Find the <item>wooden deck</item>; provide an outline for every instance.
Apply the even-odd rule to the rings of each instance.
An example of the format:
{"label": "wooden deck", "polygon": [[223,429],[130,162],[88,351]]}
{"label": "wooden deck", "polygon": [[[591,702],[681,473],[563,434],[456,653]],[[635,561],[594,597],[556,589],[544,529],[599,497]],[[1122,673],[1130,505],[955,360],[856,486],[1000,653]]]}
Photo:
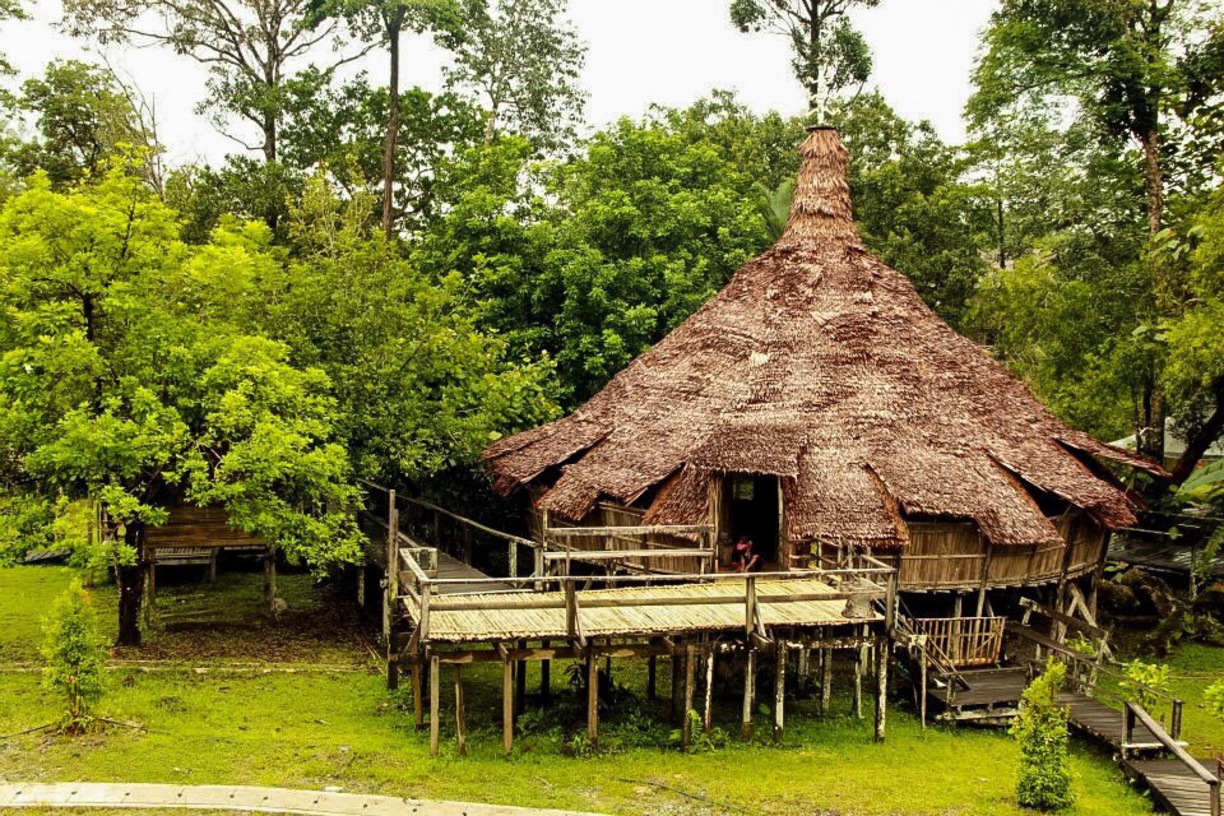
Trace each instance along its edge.
{"label": "wooden deck", "polygon": [[[1184,763],[1176,759],[1133,759],[1123,761],[1121,765],[1125,773],[1151,790],[1154,802],[1158,807],[1177,816],[1211,816],[1210,789],[1206,783],[1192,772]],[[1200,764],[1209,769],[1216,767],[1214,760],[1199,759]],[[1221,795],[1217,788],[1217,796]]]}
{"label": "wooden deck", "polygon": [[1027,674],[1020,668],[995,669],[969,670],[958,672],[958,676],[968,684],[969,688],[954,688],[954,681],[948,677],[935,677],[935,682],[928,690],[929,695],[934,701],[947,706],[950,697],[954,705],[974,707],[1017,704],[1027,684]]}
{"label": "wooden deck", "polygon": [[510,584],[490,584],[487,580],[489,576],[475,568],[439,550],[437,554],[438,569],[437,578],[448,580],[464,579],[474,581],[470,584],[456,583],[439,584],[437,589],[438,595],[447,595],[477,593],[502,592],[512,591],[514,587]]}
{"label": "wooden deck", "polygon": [[[575,591],[577,606],[581,611],[582,638],[655,636],[696,632],[744,631],[745,627],[745,596],[742,582],[716,582]],[[430,642],[463,643],[515,640],[567,639],[568,629],[565,593],[559,591],[468,594],[430,604],[428,630]],[[884,619],[875,611],[862,618],[845,617],[846,598],[833,587],[818,578],[793,580],[760,580],[756,585],[756,602],[761,624],[766,627],[819,627],[873,623]],[[405,612],[417,624],[420,609],[408,603]]]}

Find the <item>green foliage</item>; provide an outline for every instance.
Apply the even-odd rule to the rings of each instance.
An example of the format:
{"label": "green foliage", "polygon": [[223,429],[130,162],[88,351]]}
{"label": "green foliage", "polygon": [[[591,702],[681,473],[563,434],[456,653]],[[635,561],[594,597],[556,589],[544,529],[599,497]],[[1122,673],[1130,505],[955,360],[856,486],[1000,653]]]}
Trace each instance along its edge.
{"label": "green foliage", "polygon": [[106,649],[100,632],[96,613],[90,598],[77,580],[55,602],[44,622],[44,638],[42,654],[47,663],[43,673],[44,688],[62,699],[64,708],[60,726],[70,733],[79,733],[88,725],[94,708],[104,694]]}
{"label": "green foliage", "polygon": [[1068,716],[1066,710],[1058,706],[1057,697],[1065,677],[1065,665],[1051,660],[1043,673],[1032,681],[1023,693],[1019,713],[1010,726],[1010,733],[1020,741],[1021,767],[1017,790],[1018,802],[1025,807],[1048,811],[1070,807],[1073,802],[1069,761]]}
{"label": "green foliage", "polygon": [[813,124],[823,124],[830,101],[849,88],[862,88],[872,69],[872,58],[866,41],[845,16],[852,7],[875,7],[880,0],[731,0],[729,11],[732,24],[742,32],[768,32],[783,36],[791,43],[793,74],[808,91]]}
{"label": "green foliage", "polygon": [[1204,694],[1208,710],[1218,718],[1224,721],[1224,678],[1213,683],[1207,687]]}
{"label": "green foliage", "polygon": [[1126,665],[1124,671],[1125,679],[1121,684],[1130,699],[1150,711],[1154,709],[1162,697],[1168,695],[1171,687],[1172,671],[1171,666],[1158,664],[1149,664],[1139,659],[1135,659]]}
{"label": "green foliage", "polygon": [[567,0],[493,0],[489,2],[466,0],[461,37],[451,38],[447,44],[454,61],[443,69],[449,89],[474,93],[485,114],[484,142],[489,145],[497,134],[519,135],[541,150],[554,152],[567,146],[573,140],[586,98],[577,81],[585,61],[586,49],[564,16]]}

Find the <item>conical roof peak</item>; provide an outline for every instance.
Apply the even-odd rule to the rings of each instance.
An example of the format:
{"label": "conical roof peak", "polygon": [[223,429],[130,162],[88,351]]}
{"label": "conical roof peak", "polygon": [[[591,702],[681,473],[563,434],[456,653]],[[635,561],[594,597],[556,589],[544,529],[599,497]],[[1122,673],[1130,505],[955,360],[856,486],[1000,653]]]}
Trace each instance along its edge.
{"label": "conical roof peak", "polygon": [[849,155],[836,129],[828,127],[811,128],[809,134],[799,149],[802,160],[794,192],[788,224],[778,244],[784,248],[834,242],[862,246],[861,238],[854,220],[849,181]]}

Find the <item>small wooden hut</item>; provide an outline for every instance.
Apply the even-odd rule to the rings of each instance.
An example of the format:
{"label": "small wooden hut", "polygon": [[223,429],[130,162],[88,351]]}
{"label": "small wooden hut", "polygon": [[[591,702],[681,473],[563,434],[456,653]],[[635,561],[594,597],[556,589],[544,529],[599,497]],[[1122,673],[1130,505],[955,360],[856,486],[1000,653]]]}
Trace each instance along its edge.
{"label": "small wooden hut", "polygon": [[740,270],[722,291],[569,417],[492,444],[484,453],[500,493],[523,489],[547,523],[589,526],[714,524],[725,565],[729,540],[748,534],[769,568],[789,569],[829,563],[864,549],[899,567],[901,589],[912,594],[943,591],[946,617],[960,617],[962,596],[973,592],[979,617],[990,610],[990,591],[1018,587],[1064,585],[1101,568],[1110,531],[1135,522],[1128,493],[1102,462],[1120,463],[1159,474],[1158,466],[1067,426],[1046,410],[1022,382],[973,342],[957,334],[921,300],[910,280],[867,251],[852,216],[846,150],[834,129],[814,129],[801,147],[802,163],[787,231],[774,246]]}

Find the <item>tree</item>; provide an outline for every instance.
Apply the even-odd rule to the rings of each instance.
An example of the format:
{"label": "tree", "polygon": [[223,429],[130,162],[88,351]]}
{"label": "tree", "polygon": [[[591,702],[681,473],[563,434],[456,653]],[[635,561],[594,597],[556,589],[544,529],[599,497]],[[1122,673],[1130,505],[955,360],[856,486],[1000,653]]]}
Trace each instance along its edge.
{"label": "tree", "polygon": [[381,174],[383,186],[381,223],[385,239],[390,240],[394,232],[396,219],[394,194],[397,175],[397,149],[401,126],[400,83],[401,39],[405,31],[415,32],[434,31],[443,43],[450,45],[457,43],[464,33],[458,0],[341,0],[332,7],[321,5],[322,13],[342,16],[348,20],[360,35],[387,47],[389,56],[389,67]]}
{"label": "tree", "polygon": [[[25,10],[20,0],[0,0],[0,21],[7,20],[23,20],[28,19],[28,15]],[[12,74],[13,68],[3,53],[0,53],[0,76]]]}
{"label": "tree", "polygon": [[[1133,139],[1140,149],[1146,199],[1148,235],[1156,236],[1164,225],[1167,191],[1165,138],[1171,116],[1184,120],[1217,99],[1224,86],[1224,60],[1219,59],[1224,28],[1211,24],[1213,4],[1199,0],[1168,0],[1143,3],[1117,3],[1106,0],[1007,0],[995,14],[985,37],[986,48],[974,72],[977,90],[968,110],[979,124],[1023,104],[1055,110],[1074,104],[1074,114],[1090,119],[1107,137]],[[1164,396],[1154,376],[1145,384],[1143,423],[1139,430],[1140,450],[1158,459],[1163,455]],[[1159,263],[1148,266],[1151,278],[1149,314],[1153,320],[1178,310],[1178,283],[1166,277],[1168,270]]]}
{"label": "tree", "polygon": [[299,254],[282,278],[267,280],[259,300],[275,305],[258,319],[269,333],[288,344],[298,365],[316,367],[328,373],[338,400],[338,432],[357,470],[368,478],[420,484],[440,472],[476,462],[484,446],[502,434],[535,426],[554,417],[552,362],[508,354],[504,340],[477,330],[475,312],[464,303],[462,278],[447,271],[434,280],[403,259],[395,245],[371,238],[366,223],[368,201],[354,200],[343,204],[319,177],[312,179],[290,223]]}
{"label": "tree", "polygon": [[69,185],[88,175],[96,175],[126,148],[140,146],[153,151],[157,146],[143,127],[127,95],[109,72],[97,66],[73,60],[50,62],[43,77],[25,80],[14,103],[15,109],[32,120],[36,136],[28,141],[19,141],[8,149],[4,160],[23,178],[41,168],[56,186]]}
{"label": "tree", "polygon": [[855,30],[846,16],[852,7],[875,7],[880,0],[731,0],[730,15],[733,25],[744,33],[767,31],[788,38],[793,50],[792,66],[796,77],[808,92],[810,125],[824,125],[830,101],[847,88],[864,85],[872,69],[870,50],[861,34]]}
{"label": "tree", "polygon": [[66,0],[64,26],[72,35],[95,38],[103,44],[132,42],[165,46],[210,68],[209,95],[204,104],[222,116],[235,115],[258,128],[263,140],[252,146],[232,136],[249,150],[260,150],[266,163],[278,159],[279,135],[285,112],[284,84],[296,63],[309,59],[324,44],[333,46],[333,55],[323,72],[329,76],[332,69],[358,58],[364,51],[341,51],[346,34],[342,22],[333,18],[320,22],[310,0],[239,0],[233,3],[222,0]]}
{"label": "tree", "polygon": [[1051,660],[1043,673],[1031,682],[1022,695],[1019,713],[1010,727],[1011,734],[1020,741],[1021,767],[1017,790],[1017,797],[1021,806],[1049,812],[1069,807],[1073,802],[1069,764],[1068,716],[1066,710],[1058,705],[1057,697],[1065,677],[1065,665]]}
{"label": "tree", "polygon": [[347,460],[333,445],[326,379],[319,371],[294,371],[284,362],[285,350],[242,333],[245,316],[254,313],[254,285],[279,270],[266,227],[233,223],[215,233],[212,243],[193,249],[178,238],[177,217],[125,166],[116,166],[95,183],[56,193],[42,175],[0,210],[0,461],[6,462],[4,493],[87,500],[100,505],[108,522],[95,559],[115,568],[120,586],[119,643],[139,645],[146,528],[165,522],[168,508],[183,499],[224,504],[233,520],[286,552],[321,568],[356,551]]}
{"label": "tree", "polygon": [[94,707],[105,691],[105,647],[91,599],[75,579],[65,592],[57,598],[44,622],[44,641],[41,651],[47,663],[43,671],[43,686],[49,691],[63,698],[65,708],[60,728],[71,733],[81,733],[89,723]]}
{"label": "tree", "polygon": [[449,88],[475,92],[485,110],[484,144],[490,144],[498,133],[505,132],[526,137],[541,151],[558,150],[574,138],[576,122],[580,119],[586,96],[576,84],[585,61],[586,49],[569,23],[563,17],[567,0],[495,0],[491,7],[482,0],[466,0],[462,28],[466,35],[449,43],[455,60],[444,69]]}

